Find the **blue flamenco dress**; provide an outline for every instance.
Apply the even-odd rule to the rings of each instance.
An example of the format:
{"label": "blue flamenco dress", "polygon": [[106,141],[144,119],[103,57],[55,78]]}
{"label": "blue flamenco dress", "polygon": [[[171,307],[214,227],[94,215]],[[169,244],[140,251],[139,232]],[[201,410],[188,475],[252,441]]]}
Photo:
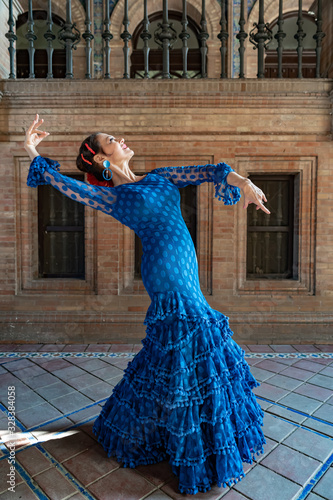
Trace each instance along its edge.
{"label": "blue flamenco dress", "polygon": [[244,477],[242,462],[252,463],[256,453],[263,453],[266,442],[261,428],[264,414],[251,389],[260,385],[252,375],[244,356],[244,350],[233,340],[227,317],[210,307],[200,289],[196,254],[191,237],[181,214],[179,189],[189,184],[214,183],[216,197],[226,205],[235,204],[240,198],[240,188],[229,185],[226,179],[232,169],[226,164],[180,167],[166,167],[154,169],[139,181],[111,187],[93,186],[65,176],[59,172],[59,164],[53,160],[39,156],[31,163],[27,184],[33,187],[42,184],[50,184],[69,197],[112,216],[135,231],[143,243],[142,280],[151,300],[145,319],[146,336],[142,341],[143,347],[125,369],[123,377],[113,390],[94,423],[93,431],[109,457],[113,456],[126,467],[134,468],[140,464],[151,464],[168,460],[179,481],[179,492],[191,494],[208,491],[215,482],[219,486],[232,485]]}

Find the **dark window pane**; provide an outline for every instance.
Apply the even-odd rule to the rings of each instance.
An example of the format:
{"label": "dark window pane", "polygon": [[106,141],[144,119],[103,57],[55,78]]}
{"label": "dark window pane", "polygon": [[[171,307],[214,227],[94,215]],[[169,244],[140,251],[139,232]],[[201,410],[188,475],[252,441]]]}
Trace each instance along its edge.
{"label": "dark window pane", "polygon": [[[39,253],[39,276],[44,278],[49,277],[65,278],[69,277],[85,279],[85,266],[84,243],[85,239],[84,226],[84,206],[65,196],[51,186],[38,186],[38,219]],[[81,175],[72,175],[71,177],[81,180],[85,178]]]}
{"label": "dark window pane", "polygon": [[256,210],[256,204],[249,205],[247,215],[247,279],[297,279],[298,275],[297,262],[298,249],[297,220],[297,214],[294,207],[298,210],[298,204],[294,198],[295,187],[295,175],[281,175],[259,176],[251,175],[251,180],[262,189],[266,196],[268,201],[265,205],[272,212],[269,216],[261,210]]}
{"label": "dark window pane", "polygon": [[[197,186],[192,185],[188,185],[180,190],[181,200],[181,209],[183,217],[191,236],[194,243],[196,249],[196,238],[197,216],[197,194],[196,190]],[[141,266],[142,248],[142,244],[140,239],[135,233],[135,261],[134,270],[136,278],[141,278]]]}

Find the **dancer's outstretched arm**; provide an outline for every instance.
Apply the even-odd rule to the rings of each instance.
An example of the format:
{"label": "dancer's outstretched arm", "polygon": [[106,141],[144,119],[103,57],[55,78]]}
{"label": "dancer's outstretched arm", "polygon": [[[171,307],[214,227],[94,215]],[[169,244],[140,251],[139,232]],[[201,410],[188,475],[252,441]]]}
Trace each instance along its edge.
{"label": "dancer's outstretched arm", "polygon": [[243,207],[246,208],[251,203],[256,203],[257,209],[261,209],[268,214],[271,212],[262,204],[267,201],[265,193],[248,179],[243,177],[235,172],[230,166],[223,162],[216,164],[199,165],[193,166],[167,167],[155,168],[152,172],[163,176],[179,187],[184,187],[190,184],[198,185],[204,182],[214,182],[215,188],[215,196],[223,200],[225,205],[236,204],[241,198],[240,190],[242,190],[244,199],[244,203]]}
{"label": "dancer's outstretched arm", "polygon": [[59,190],[64,195],[74,200],[108,214],[113,214],[113,206],[117,200],[117,195],[112,187],[99,187],[91,185],[62,174],[59,171],[60,166],[57,161],[44,157],[40,156],[36,148],[41,141],[50,134],[37,129],[43,122],[37,114],[33,122],[26,133],[24,146],[32,161],[30,167],[27,182],[28,186],[35,187],[48,184]]}

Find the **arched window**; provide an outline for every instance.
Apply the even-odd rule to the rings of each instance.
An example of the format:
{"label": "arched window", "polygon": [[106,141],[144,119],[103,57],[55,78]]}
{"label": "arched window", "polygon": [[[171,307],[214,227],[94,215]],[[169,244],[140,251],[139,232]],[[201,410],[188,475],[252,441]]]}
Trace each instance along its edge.
{"label": "arched window", "polygon": [[[34,31],[37,38],[34,43],[35,50],[34,65],[35,78],[46,78],[48,71],[48,63],[46,47],[47,47],[47,41],[44,36],[47,29],[47,11],[37,10],[33,11],[34,25]],[[17,42],[16,43],[16,70],[17,78],[29,78],[29,55],[28,51],[29,43],[25,36],[27,32],[28,13],[26,12],[18,16],[16,27]],[[61,25],[64,21],[56,15],[52,13],[53,27],[52,31],[56,38],[54,40],[52,44],[54,49],[52,69],[54,78],[65,78],[66,70],[66,54],[65,50],[58,40],[57,35],[61,28]]]}
{"label": "arched window", "polygon": [[[284,14],[283,32],[287,34],[283,41],[283,60],[282,64],[283,68],[282,73],[284,78],[298,78],[298,65],[297,40],[294,36],[298,28],[297,22],[298,12],[290,12]],[[303,40],[302,73],[304,78],[314,78],[316,69],[316,53],[315,51],[316,43],[313,37],[316,31],[315,17],[303,11],[303,30],[306,35]],[[277,18],[269,26],[273,33],[273,39],[269,44],[266,52],[265,65],[265,78],[276,78],[278,73],[278,58],[276,49],[278,45],[277,41],[274,37],[278,30]]]}
{"label": "arched window", "polygon": [[[149,31],[152,36],[149,42],[150,51],[149,54],[149,74],[150,78],[162,78],[163,63],[162,48],[158,45],[154,39],[154,34],[158,27],[158,23],[163,23],[163,12],[157,12],[149,16]],[[182,40],[178,37],[182,30],[182,26],[181,22],[182,16],[181,12],[169,10],[168,15],[169,21],[176,33],[177,37],[170,50],[170,72],[171,78],[181,78],[183,73],[182,44]],[[196,78],[201,76],[201,65],[200,42],[199,37],[200,29],[194,21],[188,17],[188,23],[187,30],[190,35],[188,39],[188,53],[187,64],[188,76],[191,78]],[[144,78],[144,71],[143,41],[140,35],[143,30],[143,24],[140,24],[133,33],[132,41],[133,51],[131,57],[131,78]]]}

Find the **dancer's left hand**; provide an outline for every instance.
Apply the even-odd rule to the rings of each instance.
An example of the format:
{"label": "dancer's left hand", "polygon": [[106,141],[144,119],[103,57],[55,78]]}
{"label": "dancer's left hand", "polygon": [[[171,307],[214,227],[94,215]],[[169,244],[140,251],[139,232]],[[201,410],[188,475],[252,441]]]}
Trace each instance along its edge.
{"label": "dancer's left hand", "polygon": [[249,179],[245,179],[245,181],[242,187],[244,202],[243,209],[247,208],[249,204],[254,203],[257,205],[256,210],[262,209],[264,212],[268,214],[272,213],[262,204],[267,201],[266,197],[262,190],[258,187]]}

